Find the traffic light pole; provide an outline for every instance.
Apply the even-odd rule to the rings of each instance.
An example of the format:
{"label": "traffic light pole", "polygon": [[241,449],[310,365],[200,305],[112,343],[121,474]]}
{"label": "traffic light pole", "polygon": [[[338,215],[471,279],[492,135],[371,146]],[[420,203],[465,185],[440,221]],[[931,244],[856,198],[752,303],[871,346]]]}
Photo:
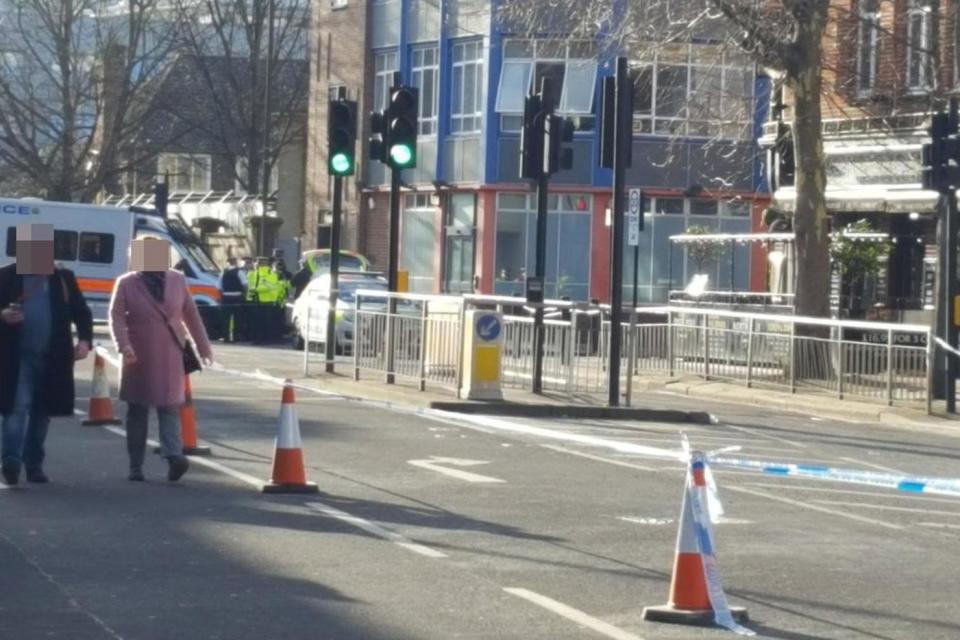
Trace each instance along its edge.
{"label": "traffic light pole", "polygon": [[623,252],[625,177],[627,154],[626,145],[632,144],[632,114],[625,113],[628,103],[626,93],[630,88],[626,57],[617,57],[615,89],[614,145],[613,149],[614,157],[612,194],[611,285],[611,317],[608,394],[608,405],[612,407],[619,406],[620,392],[620,373],[622,342]]}
{"label": "traffic light pole", "polygon": [[[401,170],[396,168],[391,168],[390,172],[391,176],[389,220],[388,284],[389,292],[397,292],[398,282],[399,238],[400,216],[400,192]],[[394,366],[394,341],[395,335],[393,319],[396,313],[396,300],[393,296],[388,301],[387,332],[386,340],[387,344],[386,383],[391,384],[395,383]]]}
{"label": "traffic light pole", "polygon": [[[952,187],[943,195],[946,201],[945,216],[942,222],[941,253],[942,262],[941,275],[943,284],[941,301],[943,308],[941,315],[942,337],[952,347],[957,348],[958,330],[954,304],[958,294],[957,279],[957,244],[958,220],[957,193]],[[943,386],[946,412],[952,414],[956,413],[956,380],[958,373],[957,355],[944,350],[944,382]]]}
{"label": "traffic light pole", "polygon": [[[536,252],[535,276],[545,290],[545,282],[548,197],[549,175],[543,171],[537,180]],[[543,389],[543,368],[545,335],[544,320],[544,308],[542,301],[535,310],[534,323],[534,346],[535,352],[532,387],[533,393],[540,394]]]}
{"label": "traffic light pole", "polygon": [[339,292],[339,261],[341,226],[342,208],[342,177],[336,176],[334,180],[332,221],[330,251],[330,282],[325,343],[325,369],[327,373],[334,373],[335,369],[336,343],[336,310]]}

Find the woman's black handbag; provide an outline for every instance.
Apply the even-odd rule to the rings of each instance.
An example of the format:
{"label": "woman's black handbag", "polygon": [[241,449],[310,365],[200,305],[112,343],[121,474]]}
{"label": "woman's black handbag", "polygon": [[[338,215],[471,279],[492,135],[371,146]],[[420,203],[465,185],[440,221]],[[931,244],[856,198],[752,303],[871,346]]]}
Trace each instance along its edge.
{"label": "woman's black handbag", "polygon": [[191,341],[188,338],[185,342],[183,349],[183,361],[185,373],[187,375],[202,369],[201,364]]}

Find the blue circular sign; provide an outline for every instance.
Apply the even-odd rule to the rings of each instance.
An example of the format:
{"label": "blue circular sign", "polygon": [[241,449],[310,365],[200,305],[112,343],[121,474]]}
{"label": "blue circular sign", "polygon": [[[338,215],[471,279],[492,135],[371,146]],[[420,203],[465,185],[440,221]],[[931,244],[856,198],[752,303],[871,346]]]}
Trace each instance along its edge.
{"label": "blue circular sign", "polygon": [[478,316],[475,322],[475,328],[477,336],[484,341],[492,341],[497,339],[501,332],[501,323],[498,315],[489,314]]}

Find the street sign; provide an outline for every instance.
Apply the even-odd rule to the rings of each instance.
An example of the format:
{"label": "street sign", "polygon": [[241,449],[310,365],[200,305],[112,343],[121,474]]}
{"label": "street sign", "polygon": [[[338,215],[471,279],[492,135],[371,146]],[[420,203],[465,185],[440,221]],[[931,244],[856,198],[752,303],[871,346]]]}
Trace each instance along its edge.
{"label": "street sign", "polygon": [[628,246],[638,246],[640,241],[640,219],[642,202],[641,189],[629,189],[627,224],[627,234]]}
{"label": "street sign", "polygon": [[495,340],[499,337],[501,330],[501,326],[499,316],[493,314],[479,316],[476,321],[476,331],[479,338],[483,341],[487,342]]}

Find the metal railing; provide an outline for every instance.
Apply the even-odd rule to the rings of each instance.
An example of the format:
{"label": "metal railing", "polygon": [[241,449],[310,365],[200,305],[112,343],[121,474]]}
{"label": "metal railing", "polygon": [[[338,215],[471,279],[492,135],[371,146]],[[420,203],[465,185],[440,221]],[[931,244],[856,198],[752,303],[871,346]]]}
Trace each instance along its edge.
{"label": "metal railing", "polygon": [[824,319],[676,307],[655,310],[663,314],[664,323],[637,325],[637,366],[639,371],[694,375],[707,379],[784,389],[794,392],[812,392],[829,393],[840,398],[855,397],[894,403],[925,403],[929,411],[933,352],[933,340],[930,326]]}
{"label": "metal railing", "polygon": [[[618,330],[622,331],[621,390],[629,407],[635,374],[695,375],[701,378],[802,393],[827,393],[840,398],[854,397],[886,402],[924,404],[930,410],[934,351],[931,330],[928,326],[800,317],[706,308],[667,306],[630,309]],[[471,308],[497,309],[503,313],[504,333],[501,380],[504,388],[531,389],[533,380],[535,307],[522,298],[499,296],[435,296],[359,290],[352,315],[352,354],[355,379],[368,372],[416,380],[421,391],[429,384],[459,390],[462,378],[464,313]],[[543,388],[555,392],[596,394],[604,392],[608,386],[610,323],[608,307],[560,301],[545,301]]]}

